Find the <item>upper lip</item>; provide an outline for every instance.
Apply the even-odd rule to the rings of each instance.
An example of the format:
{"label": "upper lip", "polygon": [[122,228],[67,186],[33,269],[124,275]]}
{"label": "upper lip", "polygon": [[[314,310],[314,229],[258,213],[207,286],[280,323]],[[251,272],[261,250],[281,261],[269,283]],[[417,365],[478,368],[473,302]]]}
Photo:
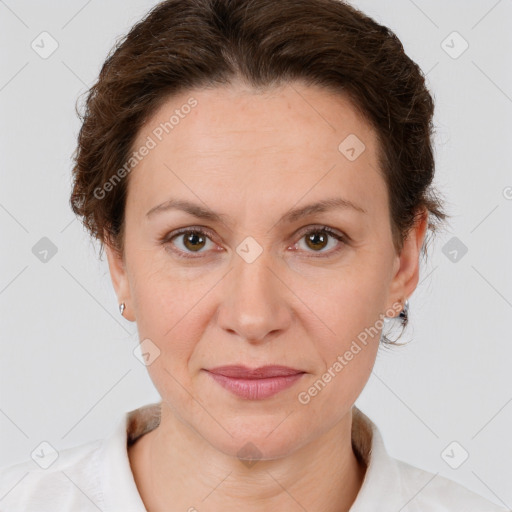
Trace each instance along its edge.
{"label": "upper lip", "polygon": [[206,370],[210,372],[232,378],[238,378],[253,379],[286,376],[302,373],[304,373],[304,371],[280,365],[270,365],[254,368],[250,368],[243,365],[231,365],[227,366],[221,366]]}

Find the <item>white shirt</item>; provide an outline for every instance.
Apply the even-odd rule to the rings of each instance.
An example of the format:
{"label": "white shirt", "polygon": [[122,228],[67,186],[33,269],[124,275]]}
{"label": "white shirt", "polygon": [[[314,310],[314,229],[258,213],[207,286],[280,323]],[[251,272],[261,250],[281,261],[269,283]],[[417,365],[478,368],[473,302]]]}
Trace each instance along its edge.
{"label": "white shirt", "polygon": [[[160,404],[156,402],[125,413],[110,437],[60,451],[56,460],[45,470],[31,460],[0,469],[0,512],[146,512],[134,480],[127,453],[127,442],[133,443],[140,436],[158,426],[160,419]],[[497,506],[453,481],[407,464],[388,455],[378,428],[364,413],[354,406],[353,411],[352,443],[356,452],[365,460],[367,467],[364,481],[350,512],[506,512],[504,508]],[[44,447],[41,453],[41,460],[45,460]]]}

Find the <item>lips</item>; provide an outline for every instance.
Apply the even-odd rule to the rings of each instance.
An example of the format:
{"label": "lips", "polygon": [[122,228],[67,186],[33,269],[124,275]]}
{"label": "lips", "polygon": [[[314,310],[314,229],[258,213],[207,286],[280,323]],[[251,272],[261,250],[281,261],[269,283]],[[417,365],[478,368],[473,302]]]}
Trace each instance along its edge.
{"label": "lips", "polygon": [[304,371],[288,367],[275,365],[268,365],[252,369],[242,365],[232,365],[213,368],[205,372],[216,382],[231,393],[243,399],[250,400],[261,400],[269,398],[289,388],[302,379],[305,373]]}
{"label": "lips", "polygon": [[268,365],[252,369],[242,365],[231,365],[227,366],[221,366],[207,370],[211,373],[231,378],[248,379],[262,379],[276,377],[283,377],[305,373],[301,370],[279,365]]}

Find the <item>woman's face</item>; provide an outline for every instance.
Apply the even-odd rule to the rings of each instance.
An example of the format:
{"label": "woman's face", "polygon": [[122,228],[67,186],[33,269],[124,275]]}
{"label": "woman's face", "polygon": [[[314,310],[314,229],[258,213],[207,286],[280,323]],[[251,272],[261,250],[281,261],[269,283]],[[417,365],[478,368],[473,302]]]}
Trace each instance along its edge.
{"label": "woman's face", "polygon": [[[370,375],[378,349],[383,316],[396,316],[403,306],[397,302],[411,295],[418,281],[418,258],[426,221],[412,231],[400,255],[394,253],[385,183],[378,170],[376,135],[344,97],[295,82],[262,94],[238,86],[187,92],[168,100],[140,131],[133,149],[144,155],[129,175],[124,261],[106,246],[111,274],[119,301],[126,303],[125,317],[136,322],[148,356],[148,371],[160,395],[174,415],[222,452],[235,455],[250,440],[266,458],[280,457],[319,437],[346,417]],[[224,388],[206,371],[224,365],[244,365],[252,368],[269,365],[284,365],[304,372],[290,387],[268,397],[244,398]],[[328,202],[335,206],[315,207],[311,205]],[[176,207],[163,208],[171,200]]]}

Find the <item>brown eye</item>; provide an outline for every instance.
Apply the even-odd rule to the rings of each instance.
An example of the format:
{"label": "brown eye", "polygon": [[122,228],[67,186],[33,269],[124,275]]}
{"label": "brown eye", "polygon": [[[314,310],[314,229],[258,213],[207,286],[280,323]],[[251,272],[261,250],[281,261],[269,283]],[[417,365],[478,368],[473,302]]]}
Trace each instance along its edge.
{"label": "brown eye", "polygon": [[200,232],[195,231],[191,231],[179,236],[183,236],[183,244],[189,251],[196,252],[200,250],[205,246],[207,237]]}
{"label": "brown eye", "polygon": [[318,231],[313,231],[306,235],[307,244],[309,248],[316,249],[323,249],[327,244],[329,235],[326,235],[325,231],[316,230]]}
{"label": "brown eye", "polygon": [[214,245],[208,232],[198,229],[184,228],[167,236],[165,236],[161,242],[180,257],[189,258],[198,257],[207,253],[209,248],[207,243]]}
{"label": "brown eye", "polygon": [[[178,257],[189,258],[204,256],[208,255],[208,243],[215,245],[212,241],[210,233],[201,229],[184,228],[161,239],[161,243],[166,246],[175,253]],[[296,245],[305,240],[305,248],[300,249],[307,253],[316,253],[321,257],[333,255],[339,251],[347,244],[345,235],[342,234],[326,226],[303,230],[299,241]],[[324,250],[329,244],[332,239],[338,241],[331,250]]]}
{"label": "brown eye", "polygon": [[[321,256],[330,256],[339,251],[346,243],[344,235],[326,226],[321,227],[311,228],[302,232],[298,245],[303,239],[305,242],[305,252],[313,253],[317,253]],[[328,247],[331,240],[335,240],[339,243],[335,242],[331,244],[331,249],[324,250]]]}

